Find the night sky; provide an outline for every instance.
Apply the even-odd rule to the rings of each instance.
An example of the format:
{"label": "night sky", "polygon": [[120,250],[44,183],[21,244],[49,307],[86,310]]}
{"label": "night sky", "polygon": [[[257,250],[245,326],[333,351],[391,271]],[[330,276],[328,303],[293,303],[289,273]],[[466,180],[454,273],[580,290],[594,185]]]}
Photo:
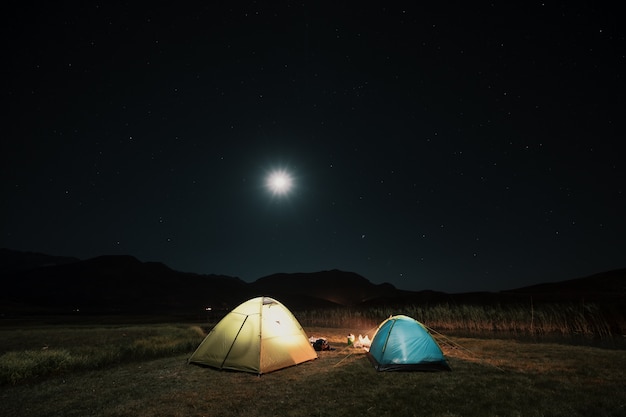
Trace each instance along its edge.
{"label": "night sky", "polygon": [[[248,282],[276,272],[313,272],[335,269],[355,272],[375,283],[389,282],[402,289],[456,292],[509,289],[542,282],[566,280],[626,266],[625,37],[622,15],[603,3],[575,1],[477,2],[324,2],[171,2],[170,6],[84,2],[10,2],[3,14],[4,137],[0,146],[1,194],[0,247],[87,259],[100,255],[121,254],[163,263],[179,271],[237,276]],[[268,189],[268,176],[278,170],[287,174],[293,187],[283,194]]]}

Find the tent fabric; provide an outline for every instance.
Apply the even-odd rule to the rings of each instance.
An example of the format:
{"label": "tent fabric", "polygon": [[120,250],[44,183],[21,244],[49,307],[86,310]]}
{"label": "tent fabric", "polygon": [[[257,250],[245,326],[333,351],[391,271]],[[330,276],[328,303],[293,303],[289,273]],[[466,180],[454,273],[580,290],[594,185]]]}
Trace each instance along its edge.
{"label": "tent fabric", "polygon": [[204,365],[220,369],[233,370],[261,374],[270,372],[318,358],[299,322],[283,304],[270,297],[257,297],[244,302],[227,314],[208,334],[188,360],[189,363]]}
{"label": "tent fabric", "polygon": [[418,321],[410,317],[398,314],[387,319],[380,324],[372,340],[367,356],[378,371],[436,371],[451,370],[445,358],[441,349],[425,327]]}

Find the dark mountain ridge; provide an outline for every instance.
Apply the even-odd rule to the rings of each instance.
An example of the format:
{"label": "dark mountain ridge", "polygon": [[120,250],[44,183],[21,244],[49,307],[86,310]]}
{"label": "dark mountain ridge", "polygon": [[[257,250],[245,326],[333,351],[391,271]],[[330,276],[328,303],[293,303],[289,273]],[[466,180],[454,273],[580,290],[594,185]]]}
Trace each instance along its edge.
{"label": "dark mountain ridge", "polygon": [[159,262],[142,262],[131,256],[102,256],[85,260],[66,257],[58,257],[0,249],[0,275],[4,290],[0,296],[0,314],[6,315],[30,313],[62,313],[77,312],[99,314],[196,314],[208,308],[215,310],[227,310],[252,297],[262,295],[275,297],[293,310],[335,307],[350,307],[397,306],[409,304],[499,304],[534,301],[539,302],[576,302],[583,301],[623,305],[626,293],[626,268],[560,282],[540,284],[506,291],[451,294],[434,291],[411,291],[401,290],[388,283],[376,284],[353,272],[334,270],[306,273],[275,273],[248,284],[237,277],[218,275],[206,275],[176,271]]}
{"label": "dark mountain ridge", "polygon": [[39,253],[15,251],[3,248],[0,248],[0,273],[5,273],[23,270],[33,269],[39,267],[59,265],[78,262],[80,259],[71,257],[53,256]]}
{"label": "dark mountain ridge", "polygon": [[[249,285],[258,293],[276,294],[276,297],[292,295],[295,290],[313,297],[325,300],[338,305],[353,306],[381,296],[395,296],[398,291],[394,286],[388,283],[375,285],[365,278],[355,273],[342,271],[335,269],[334,270],[309,273],[279,273],[260,278]],[[294,288],[294,282],[299,284]]]}
{"label": "dark mountain ridge", "polygon": [[599,273],[586,277],[571,279],[563,281],[538,284],[511,290],[503,291],[504,294],[523,296],[531,295],[538,300],[545,299],[550,300],[558,297],[576,299],[585,299],[588,301],[600,301],[608,299],[623,299],[626,294],[626,268]]}

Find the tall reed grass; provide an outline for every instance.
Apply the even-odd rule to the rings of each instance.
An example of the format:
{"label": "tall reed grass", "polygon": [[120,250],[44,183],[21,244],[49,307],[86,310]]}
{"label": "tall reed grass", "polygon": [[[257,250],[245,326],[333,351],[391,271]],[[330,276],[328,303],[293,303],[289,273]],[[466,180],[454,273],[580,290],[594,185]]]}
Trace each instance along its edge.
{"label": "tall reed grass", "polygon": [[624,317],[608,316],[595,304],[547,304],[529,305],[457,305],[447,304],[425,305],[409,305],[401,307],[342,308],[299,311],[297,316],[303,326],[319,326],[353,328],[364,331],[376,327],[383,320],[391,315],[402,314],[409,316],[438,331],[466,335],[505,334],[513,336],[539,336],[584,337],[592,339],[609,339],[617,335],[621,337],[626,329]]}

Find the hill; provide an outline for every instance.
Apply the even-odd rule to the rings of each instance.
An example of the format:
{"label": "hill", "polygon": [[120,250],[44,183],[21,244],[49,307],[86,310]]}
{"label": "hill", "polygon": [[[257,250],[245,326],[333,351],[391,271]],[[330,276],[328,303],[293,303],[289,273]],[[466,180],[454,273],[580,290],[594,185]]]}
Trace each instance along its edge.
{"label": "hill", "polygon": [[[18,269],[2,268],[2,283],[5,290],[0,298],[0,307],[4,312],[63,313],[73,312],[94,313],[163,313],[174,312],[187,313],[201,310],[208,306],[226,308],[240,300],[237,294],[244,292],[247,284],[237,278],[218,275],[203,275],[174,271],[162,263],[142,262],[131,256],[102,256],[91,259],[55,264],[47,263],[43,266],[26,267],[27,261],[12,262],[22,266]],[[15,258],[33,259],[38,266],[44,257],[30,254],[15,253]]]}
{"label": "hill", "polygon": [[550,283],[544,283],[511,290],[503,291],[503,294],[522,296],[527,296],[531,295],[537,300],[548,300],[560,299],[596,301],[615,300],[624,299],[626,295],[626,268],[598,273],[590,276]]}
{"label": "hill", "polygon": [[0,298],[0,315],[55,313],[116,314],[197,314],[210,308],[213,311],[227,310],[254,296],[269,295],[279,299],[292,310],[335,307],[371,307],[385,305],[428,304],[486,304],[527,303],[530,298],[535,302],[575,302],[584,301],[623,306],[626,293],[626,269],[603,272],[592,276],[498,292],[451,294],[433,291],[407,291],[398,289],[389,283],[375,284],[356,273],[336,270],[307,273],[279,273],[260,278],[254,282],[247,283],[236,277],[220,275],[206,275],[176,271],[161,263],[140,261],[132,256],[102,256],[86,260],[14,251],[3,248],[0,252],[0,273],[4,290]]}
{"label": "hill", "polygon": [[0,248],[0,273],[4,274],[7,273],[23,270],[27,270],[41,267],[67,264],[79,261],[78,258],[69,257],[53,256],[39,253],[15,251],[3,248]]}
{"label": "hill", "polygon": [[273,294],[279,298],[289,298],[290,296],[307,294],[308,296],[323,300],[336,305],[347,306],[354,306],[382,296],[396,296],[399,292],[394,286],[388,283],[375,285],[365,278],[355,273],[342,271],[336,270],[307,273],[279,273],[261,278],[251,284],[256,293]]}

